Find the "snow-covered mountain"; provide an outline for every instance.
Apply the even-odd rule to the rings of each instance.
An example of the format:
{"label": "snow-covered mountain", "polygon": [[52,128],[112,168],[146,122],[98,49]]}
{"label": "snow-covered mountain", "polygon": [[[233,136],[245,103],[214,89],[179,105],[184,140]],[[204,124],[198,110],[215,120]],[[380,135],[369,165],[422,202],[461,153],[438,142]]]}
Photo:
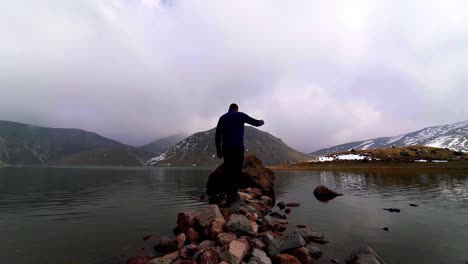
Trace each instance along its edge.
{"label": "snow-covered mountain", "polygon": [[361,150],[381,148],[389,148],[393,146],[402,146],[419,145],[442,148],[447,148],[456,151],[468,152],[468,120],[461,122],[447,125],[430,127],[406,134],[390,137],[383,137],[367,140],[354,142],[343,144],[328,148],[321,149],[310,154],[313,155],[327,155],[333,153],[347,151],[351,149]]}
{"label": "snow-covered mountain", "polygon": [[[207,131],[194,134],[179,143],[171,149],[158,156],[156,156],[148,161],[146,165],[188,166],[196,166],[217,165],[223,162],[216,157],[215,136],[215,128]],[[245,130],[245,155],[253,154],[260,158],[265,165],[279,164],[287,162],[295,162],[307,159],[307,155],[297,151],[288,146],[280,139],[268,133],[246,125]]]}

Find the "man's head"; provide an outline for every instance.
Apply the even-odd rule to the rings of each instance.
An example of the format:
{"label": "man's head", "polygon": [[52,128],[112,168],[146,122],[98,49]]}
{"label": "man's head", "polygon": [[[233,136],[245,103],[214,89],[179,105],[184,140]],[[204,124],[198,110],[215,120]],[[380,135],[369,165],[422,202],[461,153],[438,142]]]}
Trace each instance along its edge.
{"label": "man's head", "polygon": [[229,106],[229,111],[236,111],[237,113],[238,109],[239,109],[237,104],[233,103]]}

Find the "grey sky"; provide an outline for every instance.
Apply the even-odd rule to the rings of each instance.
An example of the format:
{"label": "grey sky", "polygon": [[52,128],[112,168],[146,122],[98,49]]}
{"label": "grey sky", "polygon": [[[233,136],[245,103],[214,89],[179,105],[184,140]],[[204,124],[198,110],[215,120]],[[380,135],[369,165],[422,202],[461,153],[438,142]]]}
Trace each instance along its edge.
{"label": "grey sky", "polygon": [[0,119],[46,126],[83,128],[129,144],[141,144],[156,138],[180,132],[191,133],[215,127],[218,118],[232,102],[238,103],[241,111],[267,122],[262,129],[272,133],[299,150],[309,152],[324,147],[356,140],[404,133],[427,126],[450,123],[468,119],[468,21],[466,1],[346,1],[234,1],[214,0],[210,1],[94,0],[37,0],[0,1]]}

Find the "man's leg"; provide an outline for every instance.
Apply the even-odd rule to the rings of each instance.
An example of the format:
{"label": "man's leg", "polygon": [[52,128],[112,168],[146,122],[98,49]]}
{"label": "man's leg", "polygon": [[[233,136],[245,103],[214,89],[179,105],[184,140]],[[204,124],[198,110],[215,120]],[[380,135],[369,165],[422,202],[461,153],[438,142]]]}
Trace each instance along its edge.
{"label": "man's leg", "polygon": [[226,181],[229,183],[227,190],[227,202],[230,203],[238,199],[238,191],[240,186],[240,182],[241,176],[244,157],[244,149],[236,149],[230,151],[228,168],[229,172],[226,176],[230,178]]}

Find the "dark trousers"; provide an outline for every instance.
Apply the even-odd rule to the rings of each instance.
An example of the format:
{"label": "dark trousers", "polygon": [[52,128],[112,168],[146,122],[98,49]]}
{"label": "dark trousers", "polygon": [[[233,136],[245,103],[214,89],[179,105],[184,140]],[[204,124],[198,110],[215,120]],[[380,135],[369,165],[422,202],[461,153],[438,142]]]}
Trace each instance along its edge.
{"label": "dark trousers", "polygon": [[240,182],[244,157],[244,148],[240,149],[223,149],[224,164],[225,180],[225,188],[227,197],[227,201],[230,202],[236,199],[238,192],[239,187],[240,189]]}

